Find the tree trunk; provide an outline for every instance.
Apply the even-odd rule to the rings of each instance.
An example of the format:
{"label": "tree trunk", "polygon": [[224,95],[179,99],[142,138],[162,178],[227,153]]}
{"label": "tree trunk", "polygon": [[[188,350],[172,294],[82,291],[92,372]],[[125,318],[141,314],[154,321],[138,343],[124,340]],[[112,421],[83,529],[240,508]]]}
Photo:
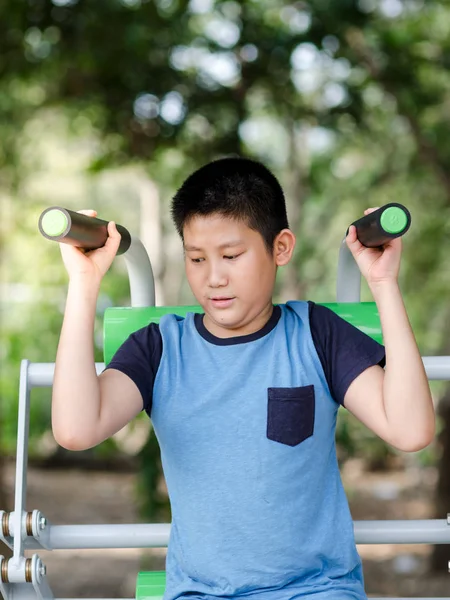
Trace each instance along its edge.
{"label": "tree trunk", "polygon": [[[439,519],[446,518],[448,513],[450,513],[450,411],[450,386],[439,404],[438,413],[442,421],[442,428],[439,439],[441,450],[438,467],[438,482],[436,491],[435,510],[435,517]],[[431,559],[431,570],[442,573],[447,571],[450,558],[450,544],[441,544],[434,547],[433,553]]]}

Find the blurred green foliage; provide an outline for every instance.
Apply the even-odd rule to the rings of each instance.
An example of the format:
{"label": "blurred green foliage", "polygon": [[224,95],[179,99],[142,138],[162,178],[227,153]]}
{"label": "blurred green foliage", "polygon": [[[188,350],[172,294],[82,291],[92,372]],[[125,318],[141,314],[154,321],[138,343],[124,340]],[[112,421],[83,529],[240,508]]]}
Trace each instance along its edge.
{"label": "blurred green foliage", "polygon": [[[410,317],[423,355],[450,353],[450,174],[448,167],[450,156],[450,5],[444,0],[323,0],[291,2],[270,0],[146,0],[18,0],[0,5],[0,169],[2,277],[1,403],[4,452],[14,452],[19,360],[54,361],[64,302],[66,279],[57,247],[38,237],[37,216],[51,203],[76,209],[94,207],[102,218],[114,219],[139,232],[139,188],[129,169],[138,169],[157,184],[162,197],[163,263],[161,267],[168,303],[188,303],[191,297],[176,268],[177,257],[167,201],[187,174],[211,158],[231,154],[249,155],[262,160],[278,175],[286,191],[291,226],[299,238],[293,264],[280,273],[276,300],[305,297],[324,302],[333,301],[338,247],[348,224],[366,208],[392,201],[402,202],[410,208],[414,224],[405,239],[401,284]],[[365,456],[377,463],[392,452],[346,414],[340,416],[337,434],[343,457]],[[106,305],[127,305],[129,293],[126,274],[119,260],[105,279],[100,300],[96,338],[96,359],[101,360],[101,316]],[[31,450],[50,426],[49,390],[34,390],[32,408]],[[148,496],[159,478],[153,439],[141,450],[150,515],[161,509],[158,498]],[[433,385],[437,397],[443,392],[443,384]],[[363,299],[370,299],[367,288],[363,287]]]}

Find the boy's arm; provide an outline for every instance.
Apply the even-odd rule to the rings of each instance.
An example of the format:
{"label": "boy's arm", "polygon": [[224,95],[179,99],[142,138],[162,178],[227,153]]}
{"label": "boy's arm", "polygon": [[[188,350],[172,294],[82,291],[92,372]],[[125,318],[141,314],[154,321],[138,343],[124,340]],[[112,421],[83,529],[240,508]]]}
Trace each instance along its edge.
{"label": "boy's arm", "polygon": [[435,416],[431,394],[424,366],[408,318],[397,281],[400,263],[401,249],[401,239],[394,239],[382,249],[365,248],[358,242],[353,226],[348,234],[347,243],[370,287],[379,312],[386,354],[386,366],[384,371],[380,366],[370,367],[358,376],[350,385],[345,396],[344,404],[355,416],[384,440],[403,451],[416,451],[422,449],[432,441],[435,430]]}
{"label": "boy's arm", "polygon": [[96,445],[119,430],[143,409],[143,401],[140,392],[131,379],[119,371],[111,369],[104,372],[98,378],[95,369],[93,336],[96,305],[101,279],[108,269],[117,251],[120,236],[114,226],[109,224],[109,240],[103,249],[85,254],[78,249],[60,244],[63,259],[70,278],[63,324],[57,352],[52,397],[52,426],[55,439],[60,445],[73,450],[82,450]]}

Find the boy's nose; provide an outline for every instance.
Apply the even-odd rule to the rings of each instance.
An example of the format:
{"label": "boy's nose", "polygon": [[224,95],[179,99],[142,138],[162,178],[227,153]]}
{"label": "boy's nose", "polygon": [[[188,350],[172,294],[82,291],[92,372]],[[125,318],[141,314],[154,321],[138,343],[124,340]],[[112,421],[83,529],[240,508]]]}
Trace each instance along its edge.
{"label": "boy's nose", "polygon": [[226,274],[223,269],[219,267],[211,268],[208,274],[208,283],[209,287],[214,288],[223,287],[227,285],[228,280]]}

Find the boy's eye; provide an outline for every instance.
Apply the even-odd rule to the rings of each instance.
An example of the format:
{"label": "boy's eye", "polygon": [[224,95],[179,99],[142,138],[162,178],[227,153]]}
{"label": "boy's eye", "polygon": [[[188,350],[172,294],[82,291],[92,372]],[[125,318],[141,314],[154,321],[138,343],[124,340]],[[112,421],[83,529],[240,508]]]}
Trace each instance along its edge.
{"label": "boy's eye", "polygon": [[196,264],[203,262],[205,260],[202,258],[191,258],[191,262],[192,262]]}
{"label": "boy's eye", "polygon": [[240,255],[241,254],[238,254],[234,255],[224,255],[224,258],[229,260],[233,260],[239,257]]}

